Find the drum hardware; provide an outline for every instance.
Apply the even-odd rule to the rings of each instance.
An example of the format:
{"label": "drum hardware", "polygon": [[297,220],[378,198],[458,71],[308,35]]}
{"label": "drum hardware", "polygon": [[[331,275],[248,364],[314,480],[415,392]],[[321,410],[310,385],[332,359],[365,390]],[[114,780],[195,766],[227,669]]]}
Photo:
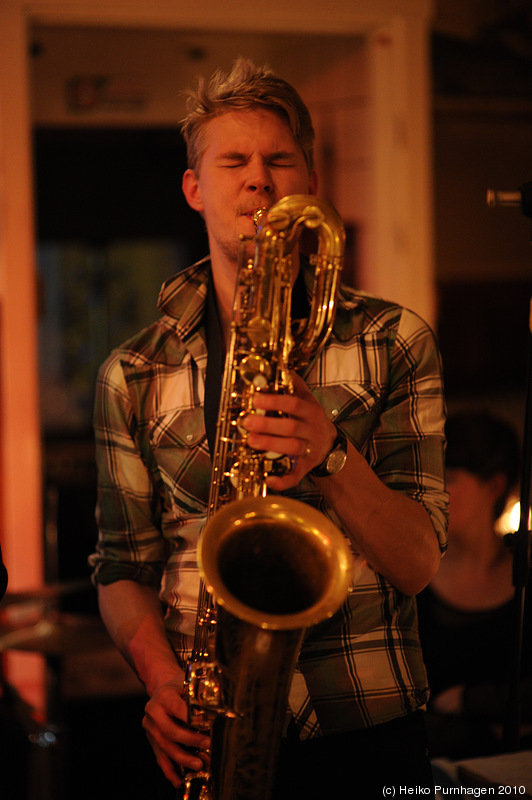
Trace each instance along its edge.
{"label": "drum hardware", "polygon": [[112,640],[98,616],[61,613],[56,607],[65,596],[92,588],[89,579],[80,579],[66,582],[50,584],[36,589],[6,594],[0,605],[0,653],[11,651],[33,652],[44,656],[46,664],[46,721],[42,723],[35,718],[32,711],[8,682],[3,680],[3,700],[13,711],[31,746],[29,756],[28,800],[68,800],[69,794],[66,777],[65,746],[67,740],[63,709],[61,680],[64,660],[74,654],[106,647],[112,644]]}
{"label": "drum hardware", "polygon": [[0,620],[0,651],[17,650],[36,652],[48,656],[64,657],[83,650],[92,649],[109,645],[112,641],[103,624],[98,618],[77,616],[54,612],[50,612],[32,623],[20,625],[14,624]]}
{"label": "drum hardware", "polygon": [[52,583],[33,589],[16,592],[7,592],[0,604],[0,614],[4,608],[14,605],[18,605],[32,603],[44,605],[59,601],[63,597],[68,595],[86,591],[93,590],[93,588],[89,578],[80,578],[69,581]]}

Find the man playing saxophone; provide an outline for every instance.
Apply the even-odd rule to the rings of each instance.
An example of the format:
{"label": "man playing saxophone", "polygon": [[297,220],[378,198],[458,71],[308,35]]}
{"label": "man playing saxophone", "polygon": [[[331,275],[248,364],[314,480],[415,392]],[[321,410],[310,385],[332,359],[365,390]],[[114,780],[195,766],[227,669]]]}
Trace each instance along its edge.
{"label": "man playing saxophone", "polygon": [[[341,287],[332,334],[318,358],[301,374],[293,373],[294,393],[257,393],[253,402],[258,412],[243,419],[250,448],[286,454],[292,461],[291,471],[268,479],[270,491],[287,493],[319,509],[339,526],[355,554],[355,586],[339,612],[305,636],[290,694],[290,716],[283,739],[276,800],[332,796],[381,798],[385,786],[432,786],[421,712],[429,694],[418,639],[414,597],[435,575],[445,544],[447,499],[443,483],[443,404],[439,357],[431,330],[414,314],[396,305]],[[189,113],[183,124],[189,164],[182,181],[186,200],[206,221],[210,257],[177,274],[163,286],[159,300],[161,319],[110,355],[100,373],[95,415],[99,478],[98,518],[100,533],[97,552],[91,557],[102,616],[116,644],[143,682],[149,697],[143,723],[161,769],[174,787],[180,784],[183,770],[199,770],[209,737],[188,727],[183,690],[184,670],[194,635],[198,584],[196,546],[205,518],[211,475],[211,454],[220,370],[229,333],[241,238],[252,256],[255,212],[289,195],[318,193],[312,155],[313,131],[309,113],[294,88],[268,70],[239,59],[228,76],[219,72],[189,94]],[[305,316],[308,262],[294,254],[292,316]]]}

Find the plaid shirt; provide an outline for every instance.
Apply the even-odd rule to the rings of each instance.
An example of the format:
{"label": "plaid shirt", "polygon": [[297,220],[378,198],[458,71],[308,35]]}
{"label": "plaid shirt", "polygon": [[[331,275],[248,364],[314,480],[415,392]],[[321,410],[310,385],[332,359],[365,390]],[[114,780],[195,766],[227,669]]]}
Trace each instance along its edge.
{"label": "plaid shirt", "polygon": [[[199,577],[196,562],[196,544],[205,519],[211,476],[211,462],[206,436],[203,404],[207,358],[204,319],[209,263],[205,260],[176,275],[163,286],[159,300],[161,319],[113,352],[100,370],[95,411],[95,428],[99,477],[98,519],[100,532],[97,551],[91,558],[95,581],[105,584],[124,578],[159,586],[168,636],[181,662],[189,656],[194,631]],[[333,332],[323,352],[303,377],[331,419],[338,423],[384,483],[420,502],[428,511],[441,547],[445,550],[447,501],[443,480],[444,414],[439,355],[430,329],[414,314],[399,306],[341,287]],[[339,613],[307,632],[292,685],[291,708],[302,737],[345,731],[385,722],[423,706],[429,695],[418,637],[415,600],[400,593],[356,555],[354,587]],[[342,527],[312,481],[306,477],[291,494],[317,507]],[[304,273],[307,292],[311,295],[311,275]]]}

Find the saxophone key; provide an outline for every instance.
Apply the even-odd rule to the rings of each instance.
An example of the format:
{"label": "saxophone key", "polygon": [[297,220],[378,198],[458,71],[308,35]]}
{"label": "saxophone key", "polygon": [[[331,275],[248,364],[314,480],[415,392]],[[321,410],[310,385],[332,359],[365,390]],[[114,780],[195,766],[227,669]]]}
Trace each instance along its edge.
{"label": "saxophone key", "polygon": [[271,367],[269,361],[265,358],[255,353],[251,353],[242,359],[239,369],[241,377],[246,384],[251,385],[258,389],[265,389],[268,385],[271,379],[272,373]]}

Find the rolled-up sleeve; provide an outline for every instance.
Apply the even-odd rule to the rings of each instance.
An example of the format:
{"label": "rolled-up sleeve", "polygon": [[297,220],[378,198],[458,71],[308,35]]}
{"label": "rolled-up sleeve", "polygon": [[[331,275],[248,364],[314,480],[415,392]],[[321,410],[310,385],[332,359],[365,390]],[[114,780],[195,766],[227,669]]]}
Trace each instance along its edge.
{"label": "rolled-up sleeve", "polygon": [[160,529],[160,511],[151,475],[141,456],[135,440],[137,422],[131,402],[119,354],[115,354],[102,366],[97,380],[94,419],[94,425],[98,474],[98,495],[96,512],[99,534],[96,552],[89,559],[95,583],[108,584],[121,579],[129,579],[158,586],[164,567],[165,544]]}
{"label": "rolled-up sleeve", "polygon": [[445,412],[441,358],[433,332],[417,315],[407,310],[402,310],[390,355],[390,367],[387,397],[372,438],[373,449],[371,463],[376,472],[389,486],[406,494],[422,504],[428,512],[439,541],[441,552],[445,551],[447,543],[448,494],[445,490],[444,465],[445,438],[444,434]]}

